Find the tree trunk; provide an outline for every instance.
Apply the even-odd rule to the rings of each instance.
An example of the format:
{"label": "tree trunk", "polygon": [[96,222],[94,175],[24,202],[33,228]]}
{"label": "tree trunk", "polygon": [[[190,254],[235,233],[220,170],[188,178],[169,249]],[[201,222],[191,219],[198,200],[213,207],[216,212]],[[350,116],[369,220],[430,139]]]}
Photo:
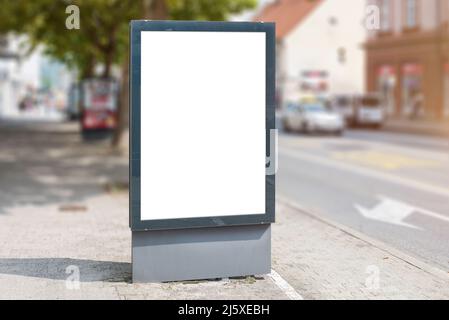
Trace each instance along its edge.
{"label": "tree trunk", "polygon": [[129,54],[127,54],[124,62],[121,69],[121,80],[119,102],[118,100],[119,106],[118,112],[117,127],[113,136],[112,143],[113,147],[118,147],[122,138],[124,132],[129,126]]}
{"label": "tree trunk", "polygon": [[[118,121],[117,126],[112,141],[113,147],[118,147],[122,139],[123,133],[129,128],[129,52],[122,66],[121,76],[122,80],[119,100]],[[143,14],[142,19],[163,20],[168,19],[168,9],[165,0],[142,0],[142,4]]]}
{"label": "tree trunk", "polygon": [[147,0],[148,6],[144,12],[144,19],[163,20],[167,19],[168,15],[168,9],[165,0]]}
{"label": "tree trunk", "polygon": [[104,53],[105,59],[104,65],[104,69],[102,75],[103,78],[109,78],[111,74],[111,69],[113,61],[113,57],[114,49],[111,49]]}
{"label": "tree trunk", "polygon": [[86,65],[84,65],[80,74],[80,78],[81,80],[93,77],[94,76],[94,72],[95,64],[96,64],[94,56],[92,55]]}
{"label": "tree trunk", "polygon": [[102,51],[104,58],[104,64],[103,77],[108,79],[111,75],[111,69],[114,61],[114,54],[116,54],[116,30],[114,27],[110,32],[108,45],[104,48],[103,53]]}

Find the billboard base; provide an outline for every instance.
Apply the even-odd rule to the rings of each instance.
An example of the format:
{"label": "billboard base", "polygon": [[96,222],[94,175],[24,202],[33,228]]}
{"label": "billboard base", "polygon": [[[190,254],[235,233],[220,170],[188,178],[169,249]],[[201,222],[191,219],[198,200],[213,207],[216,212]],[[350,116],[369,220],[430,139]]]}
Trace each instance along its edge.
{"label": "billboard base", "polygon": [[262,225],[234,226],[224,227],[185,229],[145,231],[132,231],[132,278],[135,283],[175,281],[210,279],[265,274],[270,273],[271,267],[271,225]]}

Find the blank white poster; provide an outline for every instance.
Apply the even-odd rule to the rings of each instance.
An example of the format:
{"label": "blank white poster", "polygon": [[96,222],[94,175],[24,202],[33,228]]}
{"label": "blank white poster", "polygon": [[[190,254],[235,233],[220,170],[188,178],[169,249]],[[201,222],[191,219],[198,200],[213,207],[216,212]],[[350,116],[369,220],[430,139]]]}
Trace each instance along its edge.
{"label": "blank white poster", "polygon": [[265,213],[265,167],[266,133],[265,129],[266,97],[265,32],[172,32],[142,31],[141,36],[141,220],[149,220],[261,214]]}

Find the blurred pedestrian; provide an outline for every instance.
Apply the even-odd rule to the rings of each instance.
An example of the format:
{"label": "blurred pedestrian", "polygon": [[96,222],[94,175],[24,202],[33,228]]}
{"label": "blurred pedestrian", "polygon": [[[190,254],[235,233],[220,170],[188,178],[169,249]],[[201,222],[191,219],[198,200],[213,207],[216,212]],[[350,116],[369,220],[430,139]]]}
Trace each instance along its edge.
{"label": "blurred pedestrian", "polygon": [[422,115],[423,111],[423,106],[424,98],[422,93],[418,90],[415,90],[413,96],[411,100],[411,104],[412,110],[410,118],[412,119],[416,119],[420,117]]}
{"label": "blurred pedestrian", "polygon": [[21,99],[19,103],[19,110],[20,112],[24,112],[26,110],[26,106],[25,97]]}
{"label": "blurred pedestrian", "polygon": [[19,104],[19,110],[22,112],[26,112],[31,110],[33,106],[33,100],[29,95],[25,95],[21,100]]}

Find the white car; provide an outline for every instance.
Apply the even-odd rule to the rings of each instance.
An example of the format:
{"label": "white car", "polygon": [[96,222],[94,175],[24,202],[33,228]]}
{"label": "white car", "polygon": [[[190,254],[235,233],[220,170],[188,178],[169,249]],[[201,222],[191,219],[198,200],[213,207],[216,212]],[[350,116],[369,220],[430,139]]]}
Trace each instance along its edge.
{"label": "white car", "polygon": [[320,101],[315,102],[299,103],[290,102],[292,103],[287,103],[283,117],[283,127],[287,132],[294,131],[301,131],[309,133],[316,132],[328,132],[340,135],[344,130],[345,126],[345,122],[342,116],[338,113],[333,111],[326,107],[324,103]]}
{"label": "white car", "polygon": [[354,123],[361,125],[371,125],[376,127],[380,127],[384,123],[386,115],[385,114],[385,107],[383,104],[382,100],[378,95],[374,94],[368,94],[366,95],[356,96],[354,101],[355,107],[355,116]]}

